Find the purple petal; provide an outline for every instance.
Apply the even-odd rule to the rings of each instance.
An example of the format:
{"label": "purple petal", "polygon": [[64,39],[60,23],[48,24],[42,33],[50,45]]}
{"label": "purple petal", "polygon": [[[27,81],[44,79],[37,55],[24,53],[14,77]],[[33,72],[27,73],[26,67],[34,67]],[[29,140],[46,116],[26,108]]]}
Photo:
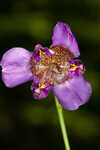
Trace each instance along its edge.
{"label": "purple petal", "polygon": [[36,83],[38,81],[34,82],[31,88],[33,92],[34,98],[37,99],[42,99],[47,97],[48,95],[48,93],[52,87],[51,85],[47,85],[46,87],[42,88],[41,89],[38,85],[37,87]]}
{"label": "purple petal", "polygon": [[73,78],[71,77],[83,75],[85,71],[85,67],[84,66],[80,60],[69,60],[70,66],[69,72],[68,73],[68,77]]}
{"label": "purple petal", "polygon": [[43,46],[41,44],[37,44],[34,49],[33,56],[33,57],[37,63],[38,62],[40,61],[40,54],[39,49]]}
{"label": "purple petal", "polygon": [[34,76],[33,78],[34,82],[31,87],[31,89],[33,92],[34,98],[37,99],[42,99],[47,97],[48,95],[48,93],[52,87],[50,84],[49,86],[49,84],[42,88],[39,86],[39,84],[40,80],[38,76]]}
{"label": "purple petal", "polygon": [[78,57],[80,54],[77,42],[75,38],[70,29],[70,26],[65,24],[61,22],[58,22],[54,28],[53,32],[52,41],[52,46],[56,46],[57,45],[63,46],[63,47],[68,49],[73,53],[75,57]]}
{"label": "purple petal", "polygon": [[60,85],[55,86],[53,89],[55,95],[58,99],[61,105],[66,109],[70,110],[74,110],[78,109],[79,106],[86,103],[88,101],[92,91],[91,86],[83,77],[84,76],[78,76],[80,77],[75,77],[72,79],[70,79],[64,83]]}
{"label": "purple petal", "polygon": [[36,63],[40,61],[40,50],[47,54],[48,55],[52,55],[47,47],[43,47],[41,44],[37,44],[34,49],[33,56],[34,60],[35,58]]}
{"label": "purple petal", "polygon": [[2,79],[6,86],[12,88],[10,87],[14,87],[18,85],[26,82],[30,80],[32,80],[32,74],[30,70],[30,58],[32,54],[23,48],[13,48],[9,50],[3,55],[1,62],[0,63],[0,64],[2,68]]}
{"label": "purple petal", "polygon": [[39,81],[40,81],[39,77],[38,77],[34,75],[33,79],[34,81],[34,86],[37,87],[38,87]]}

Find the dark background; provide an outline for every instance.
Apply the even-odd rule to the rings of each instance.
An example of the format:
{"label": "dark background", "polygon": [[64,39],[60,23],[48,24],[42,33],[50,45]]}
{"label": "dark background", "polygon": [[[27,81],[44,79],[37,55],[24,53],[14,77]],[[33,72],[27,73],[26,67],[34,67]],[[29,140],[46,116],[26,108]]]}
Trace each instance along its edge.
{"label": "dark background", "polygon": [[[53,0],[49,1],[43,0],[8,0],[0,2],[0,60],[4,52],[13,47],[23,47],[31,51],[33,51],[35,44],[40,43],[44,46],[50,46],[51,44],[52,30],[56,23],[56,22],[61,21],[67,24],[70,24],[72,31],[76,37],[78,42],[81,54],[80,59],[85,63],[86,69],[85,78],[92,84],[93,92],[89,102],[85,105],[80,107],[77,111],[72,111],[64,110],[64,115],[68,132],[69,139],[72,150],[80,150],[99,149],[100,145],[100,100],[99,96],[100,90],[99,83],[100,85],[100,74],[99,76],[100,68],[100,13],[100,0],[60,0]],[[42,149],[45,150],[59,150],[64,149],[64,146],[55,105],[52,91],[50,92],[48,97],[45,100],[35,101],[30,90],[30,87],[32,83],[31,81],[27,83],[12,89],[6,88],[0,78],[0,149],[27,150],[38,150]]]}

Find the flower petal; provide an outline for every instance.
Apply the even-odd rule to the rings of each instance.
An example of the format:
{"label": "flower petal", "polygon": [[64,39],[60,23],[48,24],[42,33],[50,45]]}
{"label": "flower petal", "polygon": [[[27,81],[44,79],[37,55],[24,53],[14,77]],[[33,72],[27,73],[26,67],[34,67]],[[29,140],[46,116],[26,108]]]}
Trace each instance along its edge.
{"label": "flower petal", "polygon": [[85,68],[81,61],[76,59],[77,60],[69,60],[70,66],[69,72],[68,73],[68,77],[71,78],[77,76],[83,75],[85,71]]}
{"label": "flower petal", "polygon": [[40,44],[39,44],[35,45],[35,46],[33,54],[33,57],[35,60],[37,64],[40,60],[40,56],[41,58],[40,54],[41,56],[40,50],[48,55],[52,55],[52,54],[48,48],[46,47],[44,47]]}
{"label": "flower petal", "polygon": [[30,70],[30,58],[32,54],[23,48],[13,48],[9,50],[3,55],[1,62],[0,63],[0,64],[2,68],[2,79],[6,86],[11,88],[28,81],[28,80],[32,80],[32,74]]}
{"label": "flower petal", "polygon": [[48,95],[49,90],[50,92],[51,86],[50,85],[46,86],[47,87],[40,89],[42,88],[38,88],[40,87],[34,89],[33,92],[34,98],[37,99],[42,99],[47,97]]}
{"label": "flower petal", "polygon": [[39,85],[40,80],[39,77],[35,76],[33,78],[34,81],[31,87],[31,89],[33,93],[34,98],[38,100],[38,99],[42,99],[47,97],[48,96],[48,92],[51,90],[52,86],[50,85],[49,84],[41,88]]}
{"label": "flower petal", "polygon": [[58,22],[54,28],[53,32],[52,41],[52,46],[56,46],[57,45],[63,46],[63,47],[68,49],[73,53],[75,57],[78,57],[80,54],[77,42],[75,38],[70,29],[70,26],[65,24],[61,22]]}
{"label": "flower petal", "polygon": [[35,99],[42,99],[47,97],[48,95],[48,93],[52,87],[51,85],[47,85],[46,87],[42,88],[39,87],[36,82],[37,82],[37,81],[33,83],[31,87],[32,92],[33,90],[33,95]]}
{"label": "flower petal", "polygon": [[92,91],[91,86],[83,77],[84,76],[78,76],[80,77],[75,77],[72,79],[70,79],[64,83],[60,85],[55,86],[53,89],[55,95],[58,99],[60,103],[65,109],[72,110],[78,109],[79,106],[87,102],[88,101]]}
{"label": "flower petal", "polygon": [[37,44],[34,49],[33,56],[33,57],[37,63],[38,62],[40,61],[40,54],[39,49],[43,46],[41,44]]}

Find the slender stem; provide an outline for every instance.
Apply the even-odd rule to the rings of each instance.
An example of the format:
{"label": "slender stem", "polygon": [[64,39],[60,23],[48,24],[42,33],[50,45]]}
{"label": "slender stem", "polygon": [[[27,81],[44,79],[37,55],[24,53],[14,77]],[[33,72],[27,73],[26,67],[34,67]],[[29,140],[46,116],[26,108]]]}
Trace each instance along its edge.
{"label": "slender stem", "polygon": [[62,108],[58,101],[56,97],[55,96],[55,101],[58,114],[60,124],[62,133],[65,146],[65,148],[66,150],[70,150],[70,147],[68,138],[66,130],[66,128],[63,115]]}

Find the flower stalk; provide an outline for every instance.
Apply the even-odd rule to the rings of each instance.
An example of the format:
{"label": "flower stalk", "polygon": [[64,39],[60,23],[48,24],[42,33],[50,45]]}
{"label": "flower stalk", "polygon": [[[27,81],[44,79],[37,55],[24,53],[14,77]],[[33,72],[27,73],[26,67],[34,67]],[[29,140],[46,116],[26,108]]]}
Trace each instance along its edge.
{"label": "flower stalk", "polygon": [[58,116],[60,124],[61,130],[63,137],[65,148],[65,150],[70,150],[70,147],[67,133],[65,124],[62,110],[62,107],[59,103],[55,95],[55,101],[58,114]]}

